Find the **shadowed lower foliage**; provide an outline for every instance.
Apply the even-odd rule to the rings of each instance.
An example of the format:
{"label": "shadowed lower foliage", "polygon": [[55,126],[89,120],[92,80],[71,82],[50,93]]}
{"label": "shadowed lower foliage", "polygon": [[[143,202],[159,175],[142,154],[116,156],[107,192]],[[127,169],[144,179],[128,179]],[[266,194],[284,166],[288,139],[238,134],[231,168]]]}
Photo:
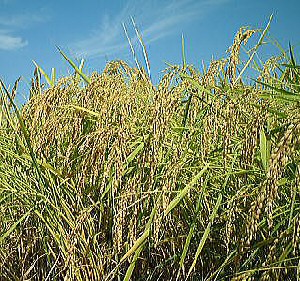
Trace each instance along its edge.
{"label": "shadowed lower foliage", "polygon": [[1,84],[0,139],[0,280],[259,280],[296,280],[300,270],[299,259],[300,222],[299,217],[299,139],[300,127],[299,104],[299,69],[292,50],[268,61],[260,67],[255,64],[260,74],[254,86],[247,85],[238,74],[241,63],[239,59],[240,46],[257,31],[241,29],[234,42],[229,58],[211,62],[210,67],[202,73],[191,66],[173,66],[167,69],[159,84],[154,86],[143,69],[130,68],[124,61],[109,62],[102,74],[94,73],[82,80],[82,68],[77,68],[76,75],[56,80],[48,78],[52,87],[42,90],[38,69],[29,101],[18,110],[13,100],[14,93]]}

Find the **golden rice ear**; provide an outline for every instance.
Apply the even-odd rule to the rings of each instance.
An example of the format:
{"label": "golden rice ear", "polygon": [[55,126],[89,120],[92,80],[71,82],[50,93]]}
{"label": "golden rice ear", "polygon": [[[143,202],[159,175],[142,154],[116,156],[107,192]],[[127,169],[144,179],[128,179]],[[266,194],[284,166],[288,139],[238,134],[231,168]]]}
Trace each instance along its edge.
{"label": "golden rice ear", "polygon": [[242,44],[246,45],[248,41],[253,35],[260,30],[247,29],[246,27],[241,27],[238,32],[234,39],[234,43],[229,49],[230,54],[228,70],[227,74],[229,78],[233,85],[239,81],[243,74],[249,66],[253,59],[258,49],[263,43],[264,38],[265,38],[270,27],[271,22],[273,18],[273,15],[271,15],[267,24],[265,28],[262,32],[260,37],[257,43],[250,51],[251,55],[250,55],[248,60],[243,67],[238,76],[237,75],[237,68],[240,63],[240,49]]}

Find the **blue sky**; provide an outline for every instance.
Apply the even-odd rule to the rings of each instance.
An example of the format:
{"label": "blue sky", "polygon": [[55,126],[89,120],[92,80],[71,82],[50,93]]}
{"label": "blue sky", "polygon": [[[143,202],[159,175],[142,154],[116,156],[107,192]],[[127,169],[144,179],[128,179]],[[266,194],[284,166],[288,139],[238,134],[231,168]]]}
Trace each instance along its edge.
{"label": "blue sky", "polygon": [[[176,64],[181,63],[181,34],[184,34],[188,62],[200,68],[202,60],[208,63],[212,56],[219,58],[223,56],[233,40],[235,34],[241,26],[250,26],[256,28],[264,28],[270,15],[274,14],[270,32],[287,49],[289,41],[297,47],[300,42],[300,19],[299,15],[300,7],[300,0],[248,0],[148,0],[140,1],[134,0],[124,1],[116,0],[104,1],[88,0],[84,1],[56,0],[49,1],[41,0],[0,0],[0,78],[4,80],[6,84],[12,84],[19,76],[23,77],[20,95],[27,96],[28,84],[34,70],[33,59],[49,73],[52,67],[56,68],[59,76],[67,74],[70,69],[58,52],[55,46],[59,46],[73,59],[86,58],[86,72],[102,71],[107,60],[122,59],[133,65],[133,58],[121,24],[126,23],[130,36],[134,39],[134,32],[129,18],[133,16],[142,34],[148,50],[150,60],[153,79],[157,80],[162,70],[166,67],[165,62]],[[271,55],[271,49],[266,49]]]}

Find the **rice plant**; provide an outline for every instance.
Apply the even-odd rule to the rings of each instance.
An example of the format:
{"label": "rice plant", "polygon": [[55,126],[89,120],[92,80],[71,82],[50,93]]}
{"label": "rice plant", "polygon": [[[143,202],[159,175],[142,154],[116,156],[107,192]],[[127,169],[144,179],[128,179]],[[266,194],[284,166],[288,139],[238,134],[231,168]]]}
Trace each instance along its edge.
{"label": "rice plant", "polygon": [[[147,71],[140,65],[131,68],[125,61],[110,61],[102,73],[84,74],[83,62],[79,67],[59,48],[61,54],[76,72],[73,76],[57,79],[53,69],[51,77],[35,62],[36,72],[28,102],[18,109],[14,100],[18,84],[11,90],[1,81],[0,114],[0,272],[1,280],[297,280],[300,270],[299,256],[300,252],[299,141],[300,126],[299,105],[299,67],[292,47],[263,63],[256,59],[257,52],[268,32],[269,25],[263,30],[240,29],[226,59],[211,61],[208,68],[201,71],[187,64],[183,45],[183,65],[170,65],[158,85],[153,85],[150,76],[150,65],[147,58]],[[242,61],[240,56],[241,48],[255,33],[260,35],[258,42],[250,51],[247,61]],[[251,65],[259,72],[252,84],[247,84],[244,75]],[[45,79],[49,86],[43,89],[41,79]]]}

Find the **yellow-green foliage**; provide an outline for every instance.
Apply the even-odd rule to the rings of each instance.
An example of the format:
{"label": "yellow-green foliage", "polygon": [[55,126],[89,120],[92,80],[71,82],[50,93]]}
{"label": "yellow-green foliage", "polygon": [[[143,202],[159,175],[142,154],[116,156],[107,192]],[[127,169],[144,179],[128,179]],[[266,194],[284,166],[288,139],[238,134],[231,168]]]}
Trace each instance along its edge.
{"label": "yellow-green foliage", "polygon": [[1,90],[0,165],[0,280],[127,280],[207,280],[244,280],[248,278],[268,280],[294,280],[299,273],[299,237],[300,233],[299,214],[299,140],[300,126],[298,108],[298,88],[299,68],[287,55],[285,69],[278,79],[270,62],[262,71],[255,86],[247,86],[237,74],[240,45],[256,32],[240,29],[228,60],[212,61],[209,68],[202,74],[189,65],[169,67],[158,86],[153,85],[144,70],[131,68],[123,61],[109,62],[102,74],[82,75],[82,68],[77,68],[76,75],[56,80],[48,77],[51,87],[43,91],[37,78],[34,84],[30,100],[20,109],[14,106],[13,97],[2,82]]}

